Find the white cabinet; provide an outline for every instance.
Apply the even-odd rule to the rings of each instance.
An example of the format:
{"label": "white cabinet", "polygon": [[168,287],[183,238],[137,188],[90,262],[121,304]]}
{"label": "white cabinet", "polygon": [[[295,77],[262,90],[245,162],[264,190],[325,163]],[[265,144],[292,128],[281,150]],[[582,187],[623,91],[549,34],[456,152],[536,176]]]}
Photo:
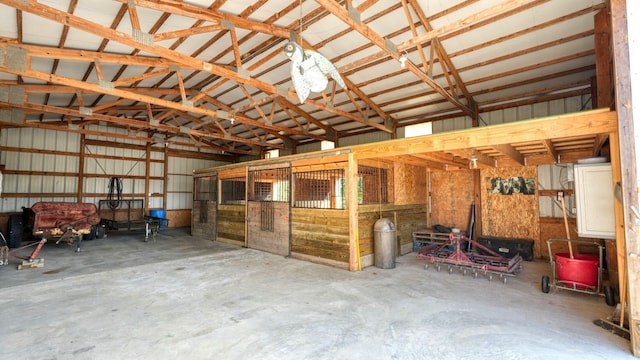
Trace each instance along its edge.
{"label": "white cabinet", "polygon": [[575,195],[577,214],[577,231],[579,236],[583,237],[607,239],[615,239],[614,193],[612,179],[611,163],[599,163],[597,164],[577,164],[574,166],[575,186]]}

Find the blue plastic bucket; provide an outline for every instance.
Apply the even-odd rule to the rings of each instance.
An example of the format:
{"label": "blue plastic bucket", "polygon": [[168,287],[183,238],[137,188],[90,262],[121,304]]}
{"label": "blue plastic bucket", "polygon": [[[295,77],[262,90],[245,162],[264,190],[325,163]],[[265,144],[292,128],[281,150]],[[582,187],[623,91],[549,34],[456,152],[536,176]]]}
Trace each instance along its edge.
{"label": "blue plastic bucket", "polygon": [[[166,219],[166,213],[164,209],[161,209],[157,210],[150,210],[150,216],[153,217],[159,218]],[[166,220],[162,220],[160,223],[159,230],[164,230],[166,225]]]}

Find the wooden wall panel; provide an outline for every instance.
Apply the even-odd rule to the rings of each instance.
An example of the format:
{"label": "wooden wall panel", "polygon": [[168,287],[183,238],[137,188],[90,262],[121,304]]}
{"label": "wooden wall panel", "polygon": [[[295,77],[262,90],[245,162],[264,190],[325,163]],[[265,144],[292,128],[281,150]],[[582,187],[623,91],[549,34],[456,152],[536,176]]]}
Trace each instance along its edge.
{"label": "wooden wall panel", "polygon": [[218,240],[229,240],[242,242],[244,245],[245,233],[245,205],[219,205],[218,210]]}
{"label": "wooden wall panel", "polygon": [[187,227],[191,226],[191,216],[192,218],[191,210],[166,210],[166,216],[169,220],[168,227]]}
{"label": "wooden wall panel", "polygon": [[424,203],[427,201],[427,172],[425,168],[397,162],[394,167],[393,175],[394,195],[394,203],[398,205]]}
{"label": "wooden wall panel", "polygon": [[538,194],[530,195],[525,195],[521,193],[515,193],[508,195],[497,193],[492,193],[492,178],[508,179],[514,177],[520,177],[537,179],[537,167],[533,166],[520,167],[493,169],[481,169],[481,178],[482,218],[482,235],[491,236],[530,239],[534,240],[534,257],[539,257],[541,248],[538,201]]}
{"label": "wooden wall panel", "polygon": [[291,228],[292,236],[291,252],[335,261],[343,263],[348,263],[349,259],[349,229],[348,212],[344,210],[330,210],[297,208],[293,208],[291,216]]}
{"label": "wooden wall panel", "polygon": [[401,255],[412,251],[413,237],[412,232],[426,228],[426,203],[421,204],[401,205],[385,205],[381,207],[372,205],[364,206],[359,207],[358,225],[360,245],[360,256],[374,254],[374,230],[375,222],[381,218],[387,218],[391,220],[395,227],[397,240],[397,254]]}
{"label": "wooden wall panel", "polygon": [[461,170],[459,171],[435,171],[430,174],[431,188],[431,207],[430,222],[428,226],[439,224],[450,227],[456,227],[466,231],[470,218],[470,208],[474,200],[474,192],[473,175],[471,170]]}
{"label": "wooden wall panel", "polygon": [[215,240],[216,234],[217,201],[194,201],[193,204],[192,214],[191,231],[191,235],[208,239]]}

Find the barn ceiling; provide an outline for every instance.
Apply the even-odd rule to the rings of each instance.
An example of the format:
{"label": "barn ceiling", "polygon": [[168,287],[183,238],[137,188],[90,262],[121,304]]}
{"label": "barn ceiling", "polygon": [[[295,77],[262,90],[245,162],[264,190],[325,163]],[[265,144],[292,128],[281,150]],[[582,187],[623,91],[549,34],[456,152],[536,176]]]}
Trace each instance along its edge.
{"label": "barn ceiling", "polygon": [[[184,146],[233,155],[260,154],[263,150],[292,148],[310,141],[335,141],[345,136],[372,131],[395,132],[395,128],[417,123],[457,118],[513,106],[591,93],[591,80],[595,73],[594,38],[594,14],[605,6],[601,0],[548,1],[526,0],[306,0],[189,0],[0,0],[0,110],[0,126],[26,126],[103,135],[95,124],[119,128],[108,136],[142,140],[151,143]],[[334,64],[345,83],[344,89],[331,77],[325,89],[300,103],[291,79],[292,63],[282,50],[290,39],[317,52]],[[402,67],[400,57],[408,58]]]}

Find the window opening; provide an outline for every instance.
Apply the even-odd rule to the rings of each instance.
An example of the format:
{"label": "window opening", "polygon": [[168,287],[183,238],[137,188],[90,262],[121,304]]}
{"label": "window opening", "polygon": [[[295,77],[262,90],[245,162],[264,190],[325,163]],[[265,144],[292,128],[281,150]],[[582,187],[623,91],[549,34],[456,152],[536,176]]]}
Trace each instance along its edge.
{"label": "window opening", "polygon": [[245,198],[246,186],[246,182],[244,178],[232,178],[230,179],[225,179],[221,180],[221,204],[227,205],[240,204],[244,204]]}
{"label": "window opening", "polygon": [[304,172],[299,172],[294,174],[294,186],[295,190],[294,199],[294,207],[303,208],[342,209],[344,209],[346,202],[344,198],[344,169],[332,169],[330,170],[324,170]]}

